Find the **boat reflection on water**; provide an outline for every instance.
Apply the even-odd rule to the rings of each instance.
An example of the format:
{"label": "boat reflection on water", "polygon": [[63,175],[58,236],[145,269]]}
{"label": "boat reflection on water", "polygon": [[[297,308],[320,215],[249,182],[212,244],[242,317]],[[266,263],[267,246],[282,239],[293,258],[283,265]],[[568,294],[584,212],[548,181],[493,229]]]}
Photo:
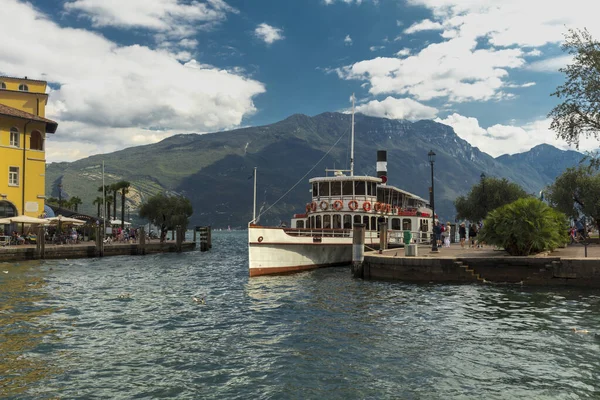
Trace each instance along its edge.
{"label": "boat reflection on water", "polygon": [[2,264],[0,271],[0,346],[0,398],[6,398],[10,397],[19,398],[26,394],[31,395],[35,388],[36,384],[58,374],[58,368],[42,357],[39,357],[40,347],[45,345],[54,332],[51,328],[39,322],[40,317],[44,317],[56,312],[55,308],[42,305],[48,296],[43,290],[47,282],[42,278],[30,273],[31,269],[39,267],[40,263],[36,261],[17,264]]}

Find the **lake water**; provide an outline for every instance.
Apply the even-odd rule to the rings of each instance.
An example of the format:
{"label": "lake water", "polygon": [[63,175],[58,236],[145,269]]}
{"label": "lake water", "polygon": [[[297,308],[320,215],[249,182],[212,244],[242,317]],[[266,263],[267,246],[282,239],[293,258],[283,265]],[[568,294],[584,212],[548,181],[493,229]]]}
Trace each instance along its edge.
{"label": "lake water", "polygon": [[[214,232],[211,252],[0,264],[0,399],[164,399],[370,399],[391,398],[414,399],[573,399],[600,398],[600,296],[596,291],[508,286],[447,285],[352,280],[349,268],[333,268],[279,277],[248,278],[246,232]],[[572,332],[571,327],[589,330],[588,334]],[[205,298],[205,305],[194,301],[193,297]]]}

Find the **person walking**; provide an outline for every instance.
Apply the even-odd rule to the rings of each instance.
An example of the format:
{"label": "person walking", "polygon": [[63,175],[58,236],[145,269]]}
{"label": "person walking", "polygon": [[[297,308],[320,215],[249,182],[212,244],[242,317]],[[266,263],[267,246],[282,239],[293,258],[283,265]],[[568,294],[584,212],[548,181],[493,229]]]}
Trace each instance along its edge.
{"label": "person walking", "polygon": [[451,237],[452,230],[451,227],[450,222],[447,222],[445,228],[444,247],[450,247]]}
{"label": "person walking", "polygon": [[465,224],[464,222],[460,224],[459,231],[459,235],[461,248],[464,248],[465,246],[466,237],[467,233]]}
{"label": "person walking", "polygon": [[476,225],[477,224],[471,223],[469,229],[469,235],[470,247],[475,248],[476,248],[477,227]]}
{"label": "person walking", "polygon": [[434,240],[436,240],[437,246],[438,248],[441,247],[441,241],[442,229],[439,223],[439,221],[435,221],[435,225],[433,227]]}

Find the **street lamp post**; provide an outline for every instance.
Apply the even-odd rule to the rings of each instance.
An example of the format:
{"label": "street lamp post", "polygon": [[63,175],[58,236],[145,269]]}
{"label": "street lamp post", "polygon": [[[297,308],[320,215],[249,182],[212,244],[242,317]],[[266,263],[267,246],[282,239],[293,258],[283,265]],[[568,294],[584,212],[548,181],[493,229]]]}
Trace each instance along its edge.
{"label": "street lamp post", "polygon": [[432,252],[438,252],[437,242],[437,238],[435,235],[435,216],[434,193],[434,166],[435,158],[436,154],[432,150],[428,153],[428,157],[431,167],[431,196],[432,218],[432,231],[433,235],[432,242]]}
{"label": "street lamp post", "polygon": [[61,209],[62,205],[62,185],[60,182],[58,185],[58,195],[59,199],[58,200],[59,206]]}

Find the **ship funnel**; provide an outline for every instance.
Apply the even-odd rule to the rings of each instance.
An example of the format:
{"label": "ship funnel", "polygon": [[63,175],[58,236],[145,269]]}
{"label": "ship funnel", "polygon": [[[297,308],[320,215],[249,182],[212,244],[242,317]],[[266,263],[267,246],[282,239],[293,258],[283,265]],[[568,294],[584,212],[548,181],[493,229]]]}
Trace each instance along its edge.
{"label": "ship funnel", "polygon": [[382,184],[386,184],[387,180],[387,151],[383,150],[378,150],[377,153],[377,177],[381,178],[382,180]]}

